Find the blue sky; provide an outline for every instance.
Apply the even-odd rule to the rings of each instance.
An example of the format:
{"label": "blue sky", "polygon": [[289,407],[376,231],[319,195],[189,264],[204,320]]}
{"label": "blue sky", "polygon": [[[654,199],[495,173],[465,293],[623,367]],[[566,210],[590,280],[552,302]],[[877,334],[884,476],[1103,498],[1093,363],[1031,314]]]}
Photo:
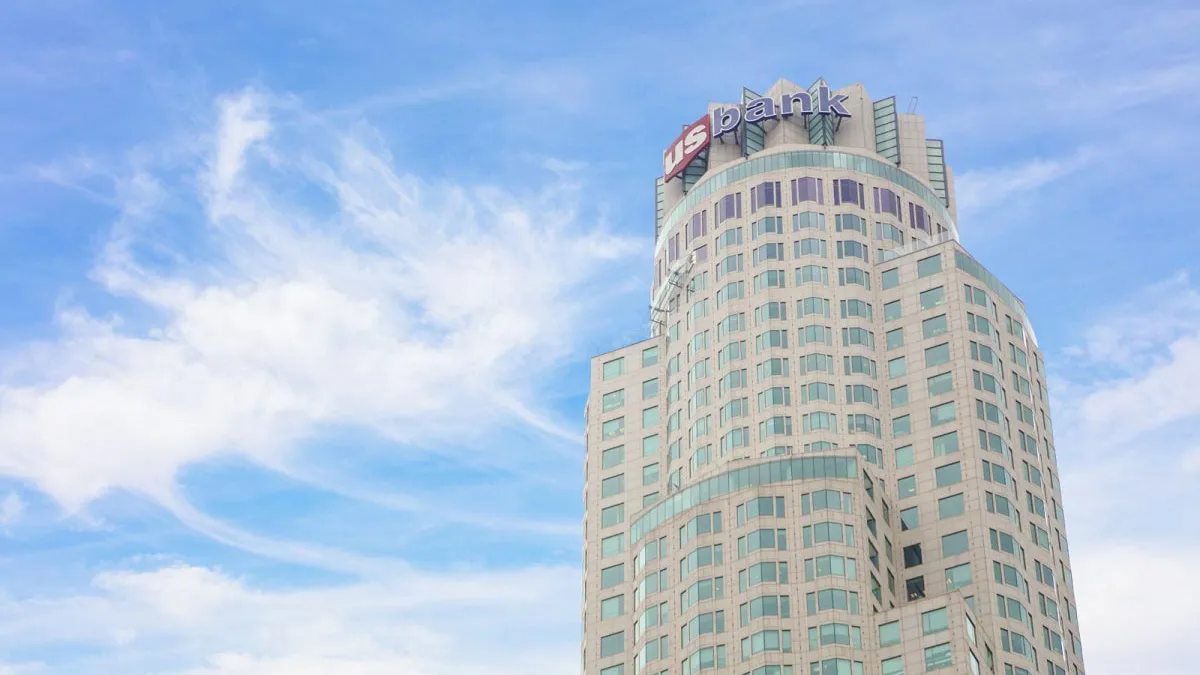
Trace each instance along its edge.
{"label": "blue sky", "polygon": [[828,3],[817,0],[729,3],[404,2],[284,0],[145,3],[45,0],[0,8],[0,450],[0,674],[308,675],[577,674],[582,414],[589,356],[645,336],[654,182],[663,146],[710,101],[737,99],[742,85],[763,90],[778,78],[864,84],[875,98],[895,94],[923,115],[956,172],[963,243],[1026,301],[1048,359],[1088,672],[1187,673],[1200,611],[1158,591],[1157,577],[1200,590],[1192,572],[1200,561],[1200,397],[1192,385],[1200,376],[1200,234],[1191,224],[1200,146],[1200,9],[1187,2]]}

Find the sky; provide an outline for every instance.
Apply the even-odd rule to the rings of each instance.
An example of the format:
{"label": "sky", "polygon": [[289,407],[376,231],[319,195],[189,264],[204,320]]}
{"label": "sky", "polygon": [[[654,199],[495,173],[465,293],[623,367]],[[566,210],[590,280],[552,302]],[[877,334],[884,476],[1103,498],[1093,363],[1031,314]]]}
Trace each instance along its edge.
{"label": "sky", "polygon": [[942,138],[956,178],[962,243],[1026,302],[1047,362],[1086,663],[1091,675],[1192,673],[1200,606],[1178,598],[1200,595],[1200,392],[1200,230],[1190,225],[1200,186],[1200,8],[1193,2],[833,2],[796,0],[726,3],[403,2],[42,0],[0,3],[0,493],[0,675],[572,675],[578,673],[583,415],[590,355],[645,338],[653,240],[653,183],[665,145],[711,101],[737,100],[742,86],[764,91],[780,76],[803,84],[824,76],[834,87],[856,82],[925,116],[930,137]]}

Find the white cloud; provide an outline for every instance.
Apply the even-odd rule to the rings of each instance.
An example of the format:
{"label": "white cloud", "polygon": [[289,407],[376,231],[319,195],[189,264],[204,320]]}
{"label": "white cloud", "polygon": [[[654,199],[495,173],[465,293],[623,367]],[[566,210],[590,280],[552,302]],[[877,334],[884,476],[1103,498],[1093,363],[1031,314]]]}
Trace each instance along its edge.
{"label": "white cloud", "polygon": [[1053,159],[1035,158],[1018,165],[999,168],[969,170],[955,178],[955,195],[959,212],[964,217],[980,213],[988,208],[1042,188],[1067,176],[1094,161],[1097,153],[1084,147],[1071,157]]}
{"label": "white cloud", "polygon": [[[209,149],[188,166],[136,165],[118,195],[125,206],[93,276],[121,301],[119,313],[69,306],[59,312],[62,338],[4,355],[0,376],[0,473],[31,481],[72,511],[114,488],[135,491],[169,504],[179,467],[232,452],[267,465],[287,465],[295,442],[320,429],[345,425],[368,429],[415,450],[434,452],[441,441],[476,441],[505,424],[529,424],[564,436],[571,433],[541,411],[536,382],[569,355],[578,332],[600,323],[587,310],[612,290],[603,276],[642,245],[590,225],[578,210],[575,187],[553,184],[531,195],[430,183],[392,169],[388,152],[370,129],[341,130],[308,115],[295,102],[249,91],[218,100],[219,121]],[[537,449],[492,443],[485,461],[528,456]],[[468,452],[456,461],[476,462]]]}
{"label": "white cloud", "polygon": [[0,530],[4,530],[15,524],[21,517],[25,510],[25,503],[16,492],[10,492],[0,503]]}
{"label": "white cloud", "polygon": [[1200,582],[1194,572],[1200,562],[1200,552],[1193,540],[1151,545],[1137,541],[1109,544],[1092,551],[1081,552],[1073,557],[1080,621],[1084,639],[1084,658],[1092,675],[1114,675],[1131,672],[1151,672],[1163,675],[1189,675],[1195,672],[1193,647],[1196,633],[1200,628],[1200,605],[1190,600],[1200,596]]}
{"label": "white cloud", "polygon": [[305,673],[437,675],[456,672],[471,675],[513,675],[533,672],[564,675],[577,671],[576,632],[578,569],[553,567],[494,573],[470,571],[434,576],[414,576],[402,582],[366,582],[332,589],[259,591],[216,570],[179,564],[143,572],[108,572],[97,576],[89,593],[13,601],[0,599],[0,652],[20,646],[23,651],[81,646],[97,653],[62,665],[83,672],[135,672],[168,675],[265,675]]}

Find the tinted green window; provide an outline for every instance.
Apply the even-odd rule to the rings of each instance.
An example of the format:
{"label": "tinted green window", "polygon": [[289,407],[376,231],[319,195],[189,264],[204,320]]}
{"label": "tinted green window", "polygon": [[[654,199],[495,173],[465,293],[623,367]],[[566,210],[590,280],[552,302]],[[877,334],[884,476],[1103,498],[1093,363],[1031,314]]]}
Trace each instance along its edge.
{"label": "tinted green window", "polygon": [[964,495],[962,493],[943,498],[938,501],[939,519],[945,519],[961,515],[964,511]]}
{"label": "tinted green window", "polygon": [[885,322],[897,319],[902,316],[901,301],[897,300],[884,305],[884,318]]}
{"label": "tinted green window", "polygon": [[603,508],[601,512],[601,527],[607,527],[624,522],[624,504],[618,504],[613,506]]}
{"label": "tinted green window", "polygon": [[624,596],[622,595],[605,599],[601,601],[601,619],[607,619],[619,616],[624,613]]}
{"label": "tinted green window", "polygon": [[930,422],[931,426],[936,426],[952,422],[955,418],[955,403],[952,401],[936,406],[930,407]]}
{"label": "tinted green window", "polygon": [[600,651],[601,658],[622,654],[624,650],[624,636],[623,632],[619,632],[601,638]]}
{"label": "tinted green window", "polygon": [[617,447],[607,449],[602,452],[602,468],[607,469],[620,465],[624,460],[624,446],[615,446]]}
{"label": "tinted green window", "polygon": [[917,267],[918,278],[926,277],[941,271],[942,267],[940,254],[939,254],[918,261]]}
{"label": "tinted green window", "polygon": [[911,445],[906,445],[895,450],[896,465],[896,469],[905,468],[912,465],[914,460],[913,453],[913,449]]}
{"label": "tinted green window", "polygon": [[891,405],[895,407],[901,406],[907,404],[909,400],[907,385],[902,385],[902,386],[891,389],[890,396]]}
{"label": "tinted green window", "polygon": [[942,305],[945,301],[945,292],[944,287],[939,286],[922,292],[919,297],[920,301],[920,306],[922,310],[929,309]]}
{"label": "tinted green window", "polygon": [[643,382],[642,388],[643,399],[651,398],[657,395],[659,389],[658,386],[658,378]]}
{"label": "tinted green window", "polygon": [[952,391],[953,387],[953,381],[951,372],[947,372],[929,378],[927,380],[929,396],[937,396]]}
{"label": "tinted green window", "polygon": [[618,585],[624,581],[624,563],[601,569],[601,588],[609,588]]}
{"label": "tinted green window", "polygon": [[943,556],[948,557],[960,554],[968,550],[969,542],[966,530],[943,536],[942,539]]}
{"label": "tinted green window", "polygon": [[901,499],[912,496],[916,494],[916,478],[914,475],[898,479],[898,494]]}
{"label": "tinted green window", "polygon": [[619,358],[604,363],[602,367],[602,376],[604,380],[612,379],[623,374],[624,370],[624,358]]}
{"label": "tinted green window", "polygon": [[935,469],[936,485],[941,487],[961,482],[962,478],[962,471],[960,462],[950,464],[939,467]]}
{"label": "tinted green window", "polygon": [[948,330],[948,324],[947,315],[943,314],[927,319],[922,322],[922,332],[924,338],[929,338],[946,333]]}
{"label": "tinted green window", "polygon": [[882,647],[898,644],[901,640],[901,627],[899,621],[894,621],[889,623],[883,624],[878,627],[879,635],[879,645]]}
{"label": "tinted green window", "polygon": [[899,328],[889,331],[885,334],[886,340],[886,349],[890,350],[896,348],[903,346],[904,342],[903,331]]}
{"label": "tinted green window", "polygon": [[607,497],[619,494],[624,491],[624,475],[617,475],[603,480],[601,484],[601,497]]}
{"label": "tinted green window", "polygon": [[943,344],[925,349],[925,363],[926,367],[933,367],[947,363],[950,359],[950,354],[949,343],[943,343]]}
{"label": "tinted green window", "polygon": [[923,635],[928,635],[947,630],[948,628],[948,615],[946,607],[922,613],[922,627]]}
{"label": "tinted green window", "polygon": [[933,440],[932,445],[935,457],[953,453],[959,451],[959,446],[957,432],[956,431],[937,436]]}
{"label": "tinted green window", "polygon": [[888,361],[888,374],[889,378],[895,378],[900,377],[906,374],[906,361],[905,357],[899,357]]}
{"label": "tinted green window", "polygon": [[925,665],[927,671],[940,669],[952,666],[952,651],[949,643],[948,643],[924,649]]}
{"label": "tinted green window", "polygon": [[657,364],[658,362],[658,347],[651,347],[643,350],[642,355],[642,366],[645,367]]}
{"label": "tinted green window", "polygon": [[892,268],[894,269],[887,270],[882,273],[882,278],[883,290],[887,290],[896,286],[899,284],[899,268]]}

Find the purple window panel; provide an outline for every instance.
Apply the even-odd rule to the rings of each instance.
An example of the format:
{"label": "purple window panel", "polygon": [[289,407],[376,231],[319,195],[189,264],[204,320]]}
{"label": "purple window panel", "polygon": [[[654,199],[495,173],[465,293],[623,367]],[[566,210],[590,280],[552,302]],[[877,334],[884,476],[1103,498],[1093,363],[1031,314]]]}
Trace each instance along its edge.
{"label": "purple window panel", "polygon": [[751,207],[752,213],[756,212],[759,207],[772,206],[781,206],[779,182],[765,182],[751,188]]}
{"label": "purple window panel", "polygon": [[901,217],[901,203],[899,198],[891,189],[877,187],[873,189],[874,195],[874,204],[876,213],[886,213],[891,214],[899,218]]}
{"label": "purple window panel", "polygon": [[864,189],[862,184],[850,179],[836,179],[834,183],[834,205],[847,204],[854,204],[865,208]]}
{"label": "purple window panel", "polygon": [[910,202],[909,205],[910,226],[928,233],[931,232],[931,225],[927,213],[923,207],[914,203]]}
{"label": "purple window panel", "polygon": [[695,249],[695,261],[700,262],[704,261],[708,259],[708,245],[703,245]]}
{"label": "purple window panel", "polygon": [[740,192],[723,197],[716,203],[716,212],[715,225],[719,225],[726,220],[742,216],[741,196]]}
{"label": "purple window panel", "polygon": [[804,178],[796,179],[791,181],[792,193],[792,200],[794,205],[804,202],[813,201],[823,205],[823,198],[822,179],[810,177]]}
{"label": "purple window panel", "polygon": [[701,211],[693,216],[687,231],[689,243],[707,234],[707,211]]}
{"label": "purple window panel", "polygon": [[668,263],[673,263],[678,259],[680,250],[680,243],[679,234],[675,233],[669,242],[668,249]]}

